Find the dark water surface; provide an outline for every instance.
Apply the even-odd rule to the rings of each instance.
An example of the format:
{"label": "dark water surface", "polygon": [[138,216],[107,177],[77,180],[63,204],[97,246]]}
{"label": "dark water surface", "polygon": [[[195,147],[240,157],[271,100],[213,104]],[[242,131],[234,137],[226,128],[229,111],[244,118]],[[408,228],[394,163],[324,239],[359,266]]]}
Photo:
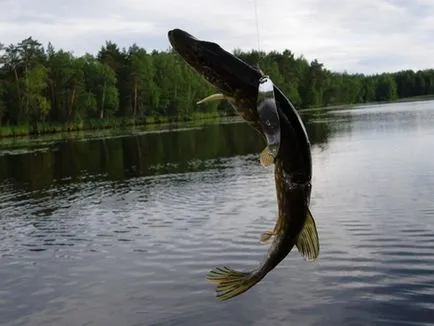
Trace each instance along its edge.
{"label": "dark water surface", "polygon": [[260,234],[274,225],[277,207],[272,168],[265,169],[258,164],[258,155],[264,145],[254,130],[245,124],[235,123],[150,133],[138,132],[107,137],[32,142],[30,149],[0,142],[0,305],[0,325],[99,325],[104,326],[141,325],[434,325],[434,102],[414,102],[336,111],[310,118],[304,116],[312,143],[314,170],[312,198],[312,211],[317,223],[321,244],[321,257],[314,263],[305,262],[295,250],[259,284],[244,294],[223,304],[215,301],[214,287],[205,280],[205,273],[219,264],[247,270],[258,264],[269,246],[258,243]]}

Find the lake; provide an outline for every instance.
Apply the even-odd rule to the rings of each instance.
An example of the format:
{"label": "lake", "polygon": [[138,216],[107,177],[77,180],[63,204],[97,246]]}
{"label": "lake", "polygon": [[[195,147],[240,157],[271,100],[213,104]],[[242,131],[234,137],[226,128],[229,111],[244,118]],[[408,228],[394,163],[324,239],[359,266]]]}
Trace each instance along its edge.
{"label": "lake", "polygon": [[434,101],[422,101],[392,104],[361,106],[346,110],[313,111],[303,115],[312,145],[313,167],[312,212],[317,224],[321,248],[320,257],[314,262],[305,262],[296,249],[262,281],[244,294],[226,302],[216,302],[215,286],[207,282],[205,274],[216,266],[226,265],[246,271],[259,264],[269,246],[259,243],[260,234],[274,225],[277,209],[273,169],[261,167],[258,160],[265,143],[250,126],[236,121],[219,124],[186,125],[148,131],[139,129],[113,133],[75,134],[64,139],[43,137],[27,140],[1,140],[0,145],[0,325],[99,325],[103,326],[148,325],[434,325]]}

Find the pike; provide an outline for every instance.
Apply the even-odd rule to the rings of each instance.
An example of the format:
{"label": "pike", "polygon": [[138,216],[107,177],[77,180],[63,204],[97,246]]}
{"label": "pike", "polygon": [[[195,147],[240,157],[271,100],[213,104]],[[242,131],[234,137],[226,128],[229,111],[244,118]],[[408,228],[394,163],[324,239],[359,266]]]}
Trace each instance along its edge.
{"label": "pike", "polygon": [[306,261],[313,261],[318,257],[320,248],[316,225],[309,208],[311,192],[312,164],[310,144],[303,122],[291,102],[273,82],[260,69],[246,63],[225,50],[216,43],[200,40],[179,28],[168,31],[168,38],[174,50],[195,70],[217,89],[218,93],[197,102],[202,103],[215,100],[227,100],[239,115],[263,136],[267,143],[266,148],[260,153],[260,161],[263,166],[274,164],[274,171],[278,208],[278,216],[273,230],[265,231],[259,239],[264,243],[273,238],[272,243],[264,260],[259,266],[249,272],[240,272],[228,267],[218,267],[208,273],[207,280],[217,285],[216,292],[217,299],[221,301],[230,299],[243,293],[259,282],[285,258],[295,246]]}

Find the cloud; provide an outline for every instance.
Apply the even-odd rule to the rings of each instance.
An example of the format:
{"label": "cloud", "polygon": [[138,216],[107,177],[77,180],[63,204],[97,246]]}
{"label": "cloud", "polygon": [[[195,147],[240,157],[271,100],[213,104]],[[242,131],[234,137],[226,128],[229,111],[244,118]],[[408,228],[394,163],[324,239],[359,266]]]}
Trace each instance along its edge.
{"label": "cloud", "polygon": [[[413,69],[431,68],[434,55],[434,22],[431,18],[434,13],[434,0],[415,0],[411,1],[397,0],[311,0],[297,1],[275,0],[255,0],[258,12],[259,46],[264,51],[289,49],[298,56],[303,55],[309,60],[318,59],[330,70],[367,73]],[[122,47],[127,47],[135,43],[148,49],[168,50],[167,31],[175,27],[185,29],[197,37],[216,42],[228,50],[239,48],[245,50],[258,49],[254,0],[212,0],[190,1],[161,0],[157,1],[144,0],[78,0],[74,1],[34,0],[0,0],[0,43],[17,43],[29,35],[45,44],[51,41],[55,47],[70,50],[79,55],[87,52],[96,53],[107,40],[112,40]]]}

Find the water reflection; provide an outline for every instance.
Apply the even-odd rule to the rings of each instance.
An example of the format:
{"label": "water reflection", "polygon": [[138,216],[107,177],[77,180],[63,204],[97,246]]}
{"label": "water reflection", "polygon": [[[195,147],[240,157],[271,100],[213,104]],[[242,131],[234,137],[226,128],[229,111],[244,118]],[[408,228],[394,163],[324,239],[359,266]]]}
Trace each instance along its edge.
{"label": "water reflection", "polygon": [[[36,151],[30,149],[26,152],[21,149],[14,152],[13,148],[8,147],[0,157],[0,179],[6,180],[19,187],[24,187],[29,190],[34,190],[49,187],[54,183],[58,184],[90,178],[94,180],[122,180],[134,177],[191,171],[202,171],[222,158],[257,153],[265,146],[265,142],[260,138],[259,134],[245,123],[231,123],[222,125],[212,124],[199,128],[191,128],[181,131],[157,132],[146,132],[126,137],[111,137],[81,141],[70,140],[51,144],[47,147],[43,146]],[[329,131],[324,124],[309,123],[308,117],[304,116],[312,144],[321,144],[326,143]]]}

